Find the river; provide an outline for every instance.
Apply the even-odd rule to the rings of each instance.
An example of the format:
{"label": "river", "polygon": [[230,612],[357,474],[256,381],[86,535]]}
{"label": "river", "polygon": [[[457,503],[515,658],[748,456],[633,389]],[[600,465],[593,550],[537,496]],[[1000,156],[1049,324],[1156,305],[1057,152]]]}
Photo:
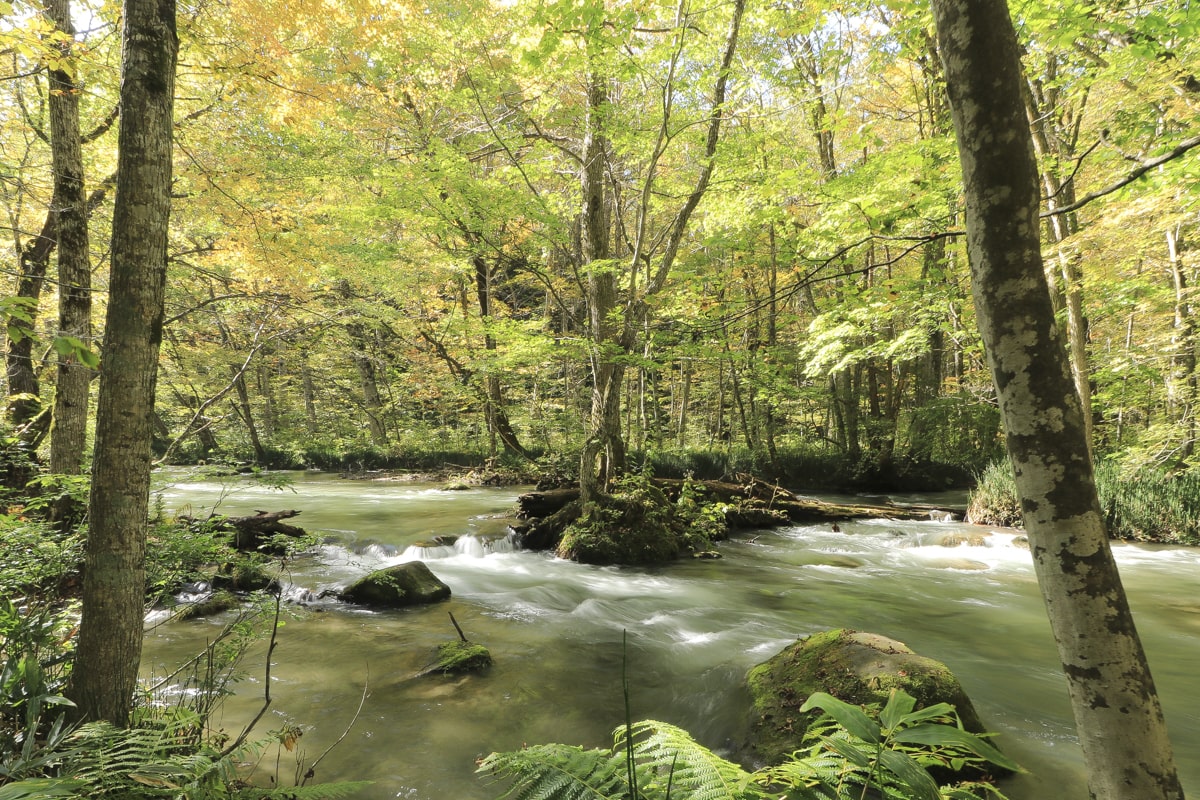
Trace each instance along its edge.
{"label": "river", "polygon": [[[292,473],[292,491],[274,491],[244,479],[173,483],[159,488],[166,508],[197,513],[217,504],[226,515],[296,507],[303,512],[294,522],[325,536],[321,549],[288,565],[288,603],[270,671],[272,703],[257,733],[295,724],[305,731],[295,752],[266,752],[257,771],[290,785],[297,752],[310,763],[337,742],[316,768],[316,780],[365,779],[376,783],[355,797],[484,800],[501,792],[474,774],[475,760],[492,751],[551,741],[603,746],[624,716],[621,681],[624,636],[634,718],[655,718],[683,726],[704,744],[719,750],[739,740],[749,702],[742,684],[745,672],[805,634],[843,626],[884,634],[945,663],[957,674],[1001,748],[1031,771],[1003,786],[1013,800],[1085,800],[1088,792],[1063,680],[1027,551],[1014,545],[1015,531],[940,522],[869,521],[744,533],[720,545],[720,560],[683,560],[659,568],[597,568],[512,549],[503,538],[517,490],[481,488],[450,492],[431,485],[351,480],[315,473]],[[1165,709],[1186,790],[1200,791],[1200,693],[1195,691],[1200,652],[1200,549],[1117,544],[1115,551]],[[371,611],[314,597],[371,570],[420,556],[454,593],[447,603],[407,610]],[[212,638],[225,619],[149,625],[142,666],[146,677],[162,676]],[[483,675],[414,678],[429,663],[438,644],[457,637],[447,612],[451,612],[471,639],[490,648],[496,664]],[[261,643],[249,652],[235,692],[216,720],[233,735],[262,707],[265,651]],[[442,534],[461,536],[456,546],[419,550],[412,545]]]}

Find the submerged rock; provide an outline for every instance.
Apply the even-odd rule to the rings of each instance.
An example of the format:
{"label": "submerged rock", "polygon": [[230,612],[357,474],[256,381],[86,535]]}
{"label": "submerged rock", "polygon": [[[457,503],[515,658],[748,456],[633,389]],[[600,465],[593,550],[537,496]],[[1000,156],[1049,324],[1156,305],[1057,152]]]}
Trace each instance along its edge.
{"label": "submerged rock", "polygon": [[943,702],[954,706],[967,732],[984,732],[979,717],[957,679],[943,663],[918,655],[901,642],[876,634],[838,629],[810,635],[750,671],[747,679],[753,702],[753,719],[747,747],[751,759],[764,763],[779,763],[801,746],[807,726],[820,715],[819,711],[800,713],[799,708],[812,693],[822,691],[854,705],[885,704],[893,687],[902,689],[916,699],[918,709]]}
{"label": "submerged rock", "polygon": [[423,561],[411,561],[371,573],[348,586],[338,596],[342,601],[377,607],[403,607],[438,602],[449,598],[451,594],[449,586],[436,577]]}

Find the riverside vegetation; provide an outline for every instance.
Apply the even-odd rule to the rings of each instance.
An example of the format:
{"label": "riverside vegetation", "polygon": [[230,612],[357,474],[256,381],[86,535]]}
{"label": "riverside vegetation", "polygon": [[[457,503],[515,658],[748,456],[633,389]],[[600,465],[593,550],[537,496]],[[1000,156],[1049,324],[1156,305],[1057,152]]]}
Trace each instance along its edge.
{"label": "riverside vegetation", "polygon": [[[205,653],[180,668],[194,692],[163,698],[147,686],[134,729],[124,731],[100,725],[73,726],[61,690],[69,676],[77,585],[82,551],[81,529],[56,527],[42,517],[57,497],[49,489],[79,492],[78,484],[43,481],[43,496],[9,500],[0,535],[7,556],[0,570],[0,596],[12,598],[1,611],[4,708],[0,760],[0,799],[14,800],[28,793],[124,797],[339,797],[354,791],[354,784],[310,785],[301,768],[286,791],[282,774],[274,790],[242,785],[243,764],[270,747],[285,747],[296,732],[287,727],[252,737],[210,729],[211,715],[233,680],[249,668],[242,660],[247,645],[272,631],[278,600],[259,592]],[[956,725],[896,738],[898,720],[911,724],[901,696],[891,710],[869,709],[871,724],[837,706],[818,706],[838,713],[813,727],[807,749],[783,766],[752,772],[728,763],[667,724],[645,721],[619,731],[611,751],[580,751],[553,745],[489,757],[484,772],[513,779],[512,797],[533,796],[545,787],[551,771],[583,786],[592,777],[618,798],[633,782],[642,797],[701,797],[720,776],[732,798],[765,797],[789,780],[792,797],[853,797],[870,783],[886,797],[1002,797],[989,783],[944,788],[944,795],[930,795],[928,783],[890,751],[895,750],[923,768],[974,759],[1013,768],[981,740],[957,738]],[[159,513],[151,532],[146,588],[147,604],[168,603],[181,586],[222,575],[271,574],[312,541],[283,537],[281,556],[239,552],[215,525],[180,524]],[[695,495],[685,490],[672,513],[660,520],[668,529],[688,519],[694,548],[708,549],[722,509],[698,503]],[[626,493],[651,505],[648,515],[666,515],[643,472],[625,479]],[[608,774],[622,760],[625,742],[633,741],[633,773]],[[979,492],[990,491],[999,478],[981,480]],[[266,485],[283,488],[278,478],[263,476]],[[950,710],[927,719],[953,721]],[[670,776],[670,761],[678,759],[677,773]]]}

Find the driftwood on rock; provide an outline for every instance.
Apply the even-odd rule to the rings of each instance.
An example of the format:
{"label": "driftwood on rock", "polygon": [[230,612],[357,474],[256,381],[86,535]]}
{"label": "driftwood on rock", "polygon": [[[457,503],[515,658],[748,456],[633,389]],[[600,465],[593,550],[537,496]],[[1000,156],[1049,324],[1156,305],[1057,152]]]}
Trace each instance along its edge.
{"label": "driftwood on rock", "polygon": [[300,510],[286,510],[271,512],[256,510],[255,514],[237,517],[227,517],[224,521],[225,527],[233,529],[235,546],[238,550],[247,551],[257,550],[270,536],[280,534],[295,537],[307,535],[304,529],[280,521],[300,515]]}

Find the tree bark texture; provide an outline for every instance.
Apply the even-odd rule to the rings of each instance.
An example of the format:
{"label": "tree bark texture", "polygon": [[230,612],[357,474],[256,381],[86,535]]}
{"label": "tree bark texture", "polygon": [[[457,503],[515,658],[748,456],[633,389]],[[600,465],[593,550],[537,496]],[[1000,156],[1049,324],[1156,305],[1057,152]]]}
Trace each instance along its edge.
{"label": "tree bark texture", "polygon": [[137,679],[143,633],[144,564],[151,457],[152,420],[164,311],[168,220],[170,205],[174,75],[178,49],[174,0],[125,0],[117,181],[113,223],[111,277],[97,413],[97,431],[90,500],[90,520],[78,644],[70,694],[82,718],[127,725]]}
{"label": "tree bark texture", "polygon": [[[52,204],[57,213],[59,300],[59,335],[76,338],[85,345],[91,344],[91,281],[88,228],[88,210],[84,187],[84,175],[79,117],[79,90],[69,72],[64,69],[50,70],[49,105],[54,186]],[[60,355],[58,361],[50,457],[50,472],[61,474],[78,474],[81,469],[86,441],[90,368],[76,359]],[[46,14],[58,30],[71,39],[59,46],[64,56],[69,57],[75,32],[71,16],[70,0],[46,0]]]}
{"label": "tree bark texture", "polygon": [[1038,578],[1067,679],[1076,723],[1088,770],[1090,795],[1097,800],[1183,798],[1162,711],[1110,548],[1096,493],[1084,420],[1061,334],[1056,326],[1040,250],[1038,173],[1020,88],[1022,79],[1016,39],[1004,0],[935,0],[933,6],[959,147],[966,202],[967,242],[978,318],[996,388]]}

